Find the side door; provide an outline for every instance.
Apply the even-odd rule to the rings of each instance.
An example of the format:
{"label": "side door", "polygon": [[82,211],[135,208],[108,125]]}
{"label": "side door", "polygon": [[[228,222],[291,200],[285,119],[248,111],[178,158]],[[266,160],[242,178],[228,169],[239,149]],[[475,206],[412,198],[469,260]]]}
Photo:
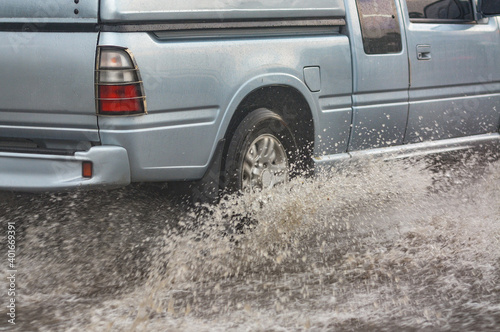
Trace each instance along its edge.
{"label": "side door", "polygon": [[467,136],[494,132],[498,130],[500,115],[500,36],[498,24],[495,18],[476,20],[476,7],[472,0],[401,0],[405,20],[411,77],[410,81],[408,126],[405,141],[409,143]]}
{"label": "side door", "polygon": [[408,57],[404,34],[404,28],[399,3],[395,0],[355,0],[346,2],[346,9],[349,16],[349,32],[353,62],[353,123],[349,146],[349,151],[378,148],[402,144],[406,127],[408,111],[408,92],[409,80]]}

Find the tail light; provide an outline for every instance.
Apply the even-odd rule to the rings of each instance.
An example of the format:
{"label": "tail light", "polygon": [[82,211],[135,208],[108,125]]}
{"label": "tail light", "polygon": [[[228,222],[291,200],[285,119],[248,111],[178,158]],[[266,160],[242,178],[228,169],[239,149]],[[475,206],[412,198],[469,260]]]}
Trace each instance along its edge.
{"label": "tail light", "polygon": [[118,47],[104,46],[98,47],[96,66],[96,74],[95,78],[96,86],[96,102],[97,114],[102,115],[138,115],[147,113],[144,89],[139,70],[131,53],[128,49]]}

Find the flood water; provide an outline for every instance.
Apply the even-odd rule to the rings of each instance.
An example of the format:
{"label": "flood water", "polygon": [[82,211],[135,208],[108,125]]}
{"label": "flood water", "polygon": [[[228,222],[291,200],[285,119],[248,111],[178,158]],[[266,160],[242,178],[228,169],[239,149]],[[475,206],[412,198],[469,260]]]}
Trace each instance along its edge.
{"label": "flood water", "polygon": [[[497,152],[481,150],[426,160],[390,162],[373,161],[327,173],[313,179],[296,179],[284,186],[268,191],[227,198],[216,205],[194,206],[183,202],[164,187],[155,185],[134,185],[120,190],[51,194],[0,193],[0,220],[4,239],[9,221],[15,221],[17,234],[16,325],[9,325],[5,299],[0,308],[0,331],[402,331],[500,331],[500,163]],[[7,249],[2,239],[2,268],[6,271]],[[1,277],[0,286],[4,295],[8,287],[8,279]]]}

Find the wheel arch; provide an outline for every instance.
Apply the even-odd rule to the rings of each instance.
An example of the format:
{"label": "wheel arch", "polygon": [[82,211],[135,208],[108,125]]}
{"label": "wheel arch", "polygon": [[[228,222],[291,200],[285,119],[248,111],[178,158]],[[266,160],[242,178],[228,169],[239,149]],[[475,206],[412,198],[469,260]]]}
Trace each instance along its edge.
{"label": "wheel arch", "polygon": [[228,144],[236,129],[247,114],[253,110],[260,108],[267,108],[279,114],[291,128],[296,137],[299,148],[303,148],[303,153],[307,153],[308,157],[312,155],[312,151],[317,124],[318,113],[316,113],[317,107],[316,102],[310,91],[300,79],[290,75],[265,75],[256,78],[244,84],[234,96],[228,106],[219,130],[218,138],[226,140],[226,146],[223,156],[224,160]]}

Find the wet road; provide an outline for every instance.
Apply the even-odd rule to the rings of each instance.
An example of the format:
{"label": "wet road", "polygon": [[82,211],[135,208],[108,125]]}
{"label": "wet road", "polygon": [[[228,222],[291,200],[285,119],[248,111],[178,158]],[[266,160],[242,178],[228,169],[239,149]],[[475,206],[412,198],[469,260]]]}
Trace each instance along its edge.
{"label": "wet road", "polygon": [[[216,206],[194,207],[172,197],[168,189],[152,185],[136,185],[114,191],[53,194],[28,194],[0,193],[0,220],[4,239],[8,222],[15,222],[17,238],[16,326],[9,326],[5,301],[0,310],[0,331],[358,331],[465,331],[500,331],[500,164],[497,151],[482,151],[418,162],[373,162],[313,179],[297,179],[283,187],[271,191],[228,198]],[[3,262],[2,272],[7,263],[6,241],[2,241]],[[250,230],[233,230],[232,224],[241,224],[242,219]],[[9,287],[7,278],[2,278],[0,286],[4,291]]]}

